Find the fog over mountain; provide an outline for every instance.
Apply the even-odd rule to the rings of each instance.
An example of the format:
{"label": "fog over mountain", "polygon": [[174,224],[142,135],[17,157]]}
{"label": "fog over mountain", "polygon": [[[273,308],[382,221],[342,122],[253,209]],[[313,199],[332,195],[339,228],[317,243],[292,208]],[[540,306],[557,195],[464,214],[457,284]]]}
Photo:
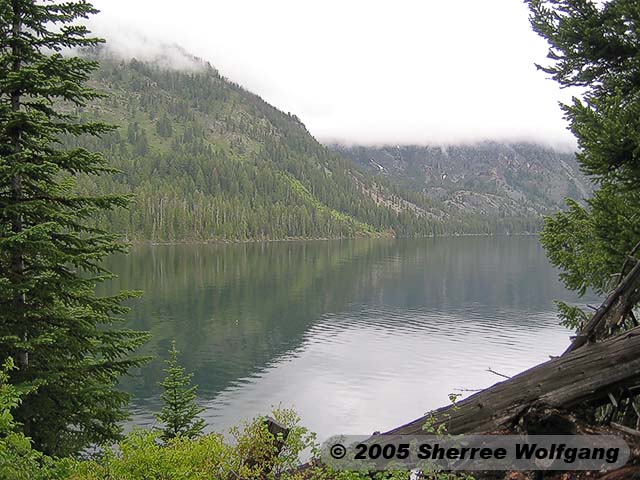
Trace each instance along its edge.
{"label": "fog over mountain", "polygon": [[190,54],[210,62],[223,75],[254,92],[278,108],[298,116],[314,136],[325,143],[381,145],[386,144],[458,144],[490,139],[500,141],[532,141],[566,149],[576,146],[568,130],[557,101],[569,101],[574,92],[562,91],[534,65],[546,62],[547,45],[529,28],[527,6],[514,0],[430,2],[408,0],[399,8],[387,2],[356,0],[341,3],[336,0],[301,2],[290,0],[263,2],[256,0],[187,1],[178,4],[164,0],[127,2],[120,0],[98,0],[93,3],[102,11],[89,24],[96,34],[106,37],[113,51],[125,57],[136,57],[181,69],[197,68]]}

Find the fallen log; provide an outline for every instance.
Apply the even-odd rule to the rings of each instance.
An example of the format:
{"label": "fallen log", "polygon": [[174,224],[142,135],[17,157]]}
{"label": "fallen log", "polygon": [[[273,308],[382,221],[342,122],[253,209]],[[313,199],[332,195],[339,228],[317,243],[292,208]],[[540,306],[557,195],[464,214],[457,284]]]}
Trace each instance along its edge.
{"label": "fallen log", "polygon": [[589,344],[539,365],[473,395],[453,406],[443,407],[413,421],[384,433],[406,435],[424,433],[422,428],[426,421],[431,418],[434,426],[445,424],[450,434],[490,432],[505,428],[513,428],[525,413],[533,408],[570,409],[586,403],[592,406],[608,402],[608,393],[616,389],[625,388],[632,389],[640,384],[640,326],[600,343]]}
{"label": "fallen log", "polygon": [[[640,248],[639,242],[623,266],[620,280],[616,288],[608,296],[563,354],[494,385],[450,406],[440,408],[406,424],[380,434],[386,436],[432,434],[437,427],[445,425],[447,433],[454,435],[506,431],[539,435],[572,434],[578,433],[577,420],[574,413],[585,406],[588,412],[611,401],[619,411],[621,399],[629,398],[625,414],[629,414],[632,406],[637,415],[636,430],[613,422],[616,429],[634,437],[640,426],[640,413],[632,402],[640,390],[640,327],[632,311],[640,302],[640,261],[633,256]],[[640,478],[640,469],[633,467],[633,472],[625,468],[607,475],[607,480],[619,480],[632,473]],[[621,334],[607,338],[615,329],[622,329],[626,319],[632,319],[635,327]],[[375,432],[369,440],[375,442],[381,432]],[[301,467],[300,472],[311,466],[312,462]],[[627,266],[634,263],[629,273],[625,274]],[[422,429],[428,422],[430,431]]]}
{"label": "fallen log", "polygon": [[[628,316],[633,316],[633,309],[640,301],[640,262],[634,259],[635,265],[626,273],[630,260],[623,267],[618,285],[607,297],[563,354],[473,395],[453,406],[443,407],[409,423],[391,430],[386,434],[419,434],[428,418],[434,427],[445,423],[450,434],[490,432],[497,429],[513,427],[525,412],[535,409],[570,409],[580,404],[589,403],[591,407],[603,404],[611,397],[611,391],[625,389],[627,394],[640,384],[640,326],[617,336],[602,340],[613,328],[621,325]],[[640,242],[631,253],[640,250]]]}

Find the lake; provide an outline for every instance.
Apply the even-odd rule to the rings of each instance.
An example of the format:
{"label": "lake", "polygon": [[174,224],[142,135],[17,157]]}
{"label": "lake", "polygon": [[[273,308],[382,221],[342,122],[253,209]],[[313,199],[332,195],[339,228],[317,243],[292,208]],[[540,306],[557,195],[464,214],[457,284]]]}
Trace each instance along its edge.
{"label": "lake", "polygon": [[150,331],[153,337],[141,353],[155,355],[152,362],[123,381],[122,387],[134,394],[132,423],[149,426],[154,423],[153,414],[158,411],[163,362],[172,339],[176,340],[182,364],[193,374],[209,429],[224,430],[244,420],[269,412],[272,404],[295,408],[306,425],[323,439],[333,434],[368,434],[413,420],[431,409],[448,403],[448,393],[470,394],[472,390],[486,387],[500,380],[489,368],[509,376],[562,352],[568,344],[570,332],[558,325],[553,299],[578,302],[557,280],[557,271],[548,263],[537,237],[462,237],[409,240],[367,240],[288,242],[224,245],[139,246],[129,256],[112,257],[108,266],[120,276],[109,287],[144,290],[144,297],[132,303],[133,310],[127,319],[127,327]]}

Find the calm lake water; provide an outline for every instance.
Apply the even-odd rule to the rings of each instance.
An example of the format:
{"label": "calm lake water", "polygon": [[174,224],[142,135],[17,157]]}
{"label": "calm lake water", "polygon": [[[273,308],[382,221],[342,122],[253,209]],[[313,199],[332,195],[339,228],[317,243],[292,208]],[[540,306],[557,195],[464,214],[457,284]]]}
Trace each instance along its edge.
{"label": "calm lake water", "polygon": [[133,424],[153,425],[153,413],[158,411],[163,362],[172,339],[176,340],[183,364],[193,375],[210,429],[222,430],[270,410],[271,405],[295,406],[304,424],[324,438],[336,433],[363,434],[388,429],[423,415],[428,410],[448,403],[448,393],[485,387],[500,380],[486,368],[512,375],[564,350],[570,333],[558,325],[553,300],[579,301],[557,281],[557,271],[549,265],[536,237],[468,237],[412,240],[355,240],[256,244],[136,247],[130,256],[113,258],[109,265],[120,277],[112,286],[145,291],[144,297],[134,302],[127,327],[150,331],[153,337],[142,353],[155,355],[155,360],[123,382],[123,387],[134,394]]}

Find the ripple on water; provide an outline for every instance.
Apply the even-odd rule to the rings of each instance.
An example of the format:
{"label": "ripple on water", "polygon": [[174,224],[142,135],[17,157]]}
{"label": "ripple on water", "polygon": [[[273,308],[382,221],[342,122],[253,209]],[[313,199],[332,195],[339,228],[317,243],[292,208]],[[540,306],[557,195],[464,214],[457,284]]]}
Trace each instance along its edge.
{"label": "ripple on water", "polygon": [[[224,429],[269,410],[274,405],[295,406],[305,425],[318,433],[320,439],[335,433],[365,434],[402,424],[448,402],[447,395],[465,389],[480,389],[503,379],[487,371],[488,367],[510,376],[564,350],[570,334],[557,324],[553,299],[571,300],[555,279],[557,274],[548,264],[535,239],[444,239],[431,241],[339,244],[275,245],[239,253],[230,246],[228,260],[223,249],[216,250],[215,263],[208,265],[203,254],[203,271],[194,272],[190,262],[184,292],[168,277],[154,294],[153,286],[131,285],[147,289],[148,311],[136,313],[141,318],[157,319],[155,335],[160,335],[161,348],[177,335],[190,370],[195,372],[210,429]],[[151,413],[159,408],[158,390],[143,391],[133,409],[136,424],[149,425],[155,422]],[[172,265],[180,265],[180,255],[190,256],[187,246],[182,254],[177,248]],[[303,246],[306,254],[298,263],[289,260]],[[176,291],[161,290],[166,283]]]}

